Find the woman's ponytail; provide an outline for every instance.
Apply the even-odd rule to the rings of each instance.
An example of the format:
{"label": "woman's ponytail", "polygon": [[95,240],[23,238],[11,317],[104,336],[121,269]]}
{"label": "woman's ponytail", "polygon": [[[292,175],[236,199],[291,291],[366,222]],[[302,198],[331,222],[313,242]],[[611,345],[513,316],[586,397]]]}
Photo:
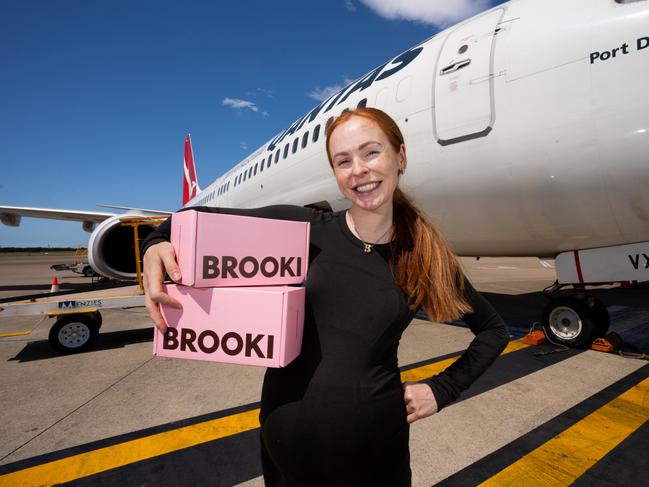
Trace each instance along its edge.
{"label": "woman's ponytail", "polygon": [[411,310],[422,308],[426,311],[430,319],[437,322],[457,319],[472,310],[465,297],[464,275],[457,257],[441,234],[422,212],[414,206],[408,197],[397,187],[393,197],[393,207],[395,226],[395,238],[392,243],[393,273],[398,284],[409,297]]}

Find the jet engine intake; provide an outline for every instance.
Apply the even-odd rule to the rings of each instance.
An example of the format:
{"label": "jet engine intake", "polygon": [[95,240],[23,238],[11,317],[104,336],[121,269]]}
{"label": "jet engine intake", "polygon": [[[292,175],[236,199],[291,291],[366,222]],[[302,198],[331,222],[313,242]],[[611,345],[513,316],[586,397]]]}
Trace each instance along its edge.
{"label": "jet engine intake", "polygon": [[[147,215],[140,213],[125,213],[107,219],[99,224],[90,237],[88,245],[88,256],[90,264],[96,272],[108,278],[122,280],[136,280],[135,246],[133,230],[132,226],[122,226],[120,219],[126,217],[142,217]],[[156,226],[143,224],[138,227],[138,235],[140,242],[144,239],[154,230]]]}

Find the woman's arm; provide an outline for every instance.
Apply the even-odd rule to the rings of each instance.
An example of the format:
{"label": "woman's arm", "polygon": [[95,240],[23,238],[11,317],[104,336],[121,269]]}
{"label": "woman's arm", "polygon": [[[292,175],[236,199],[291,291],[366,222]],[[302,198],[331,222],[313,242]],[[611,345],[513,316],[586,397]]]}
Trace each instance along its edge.
{"label": "woman's arm", "polygon": [[441,373],[425,381],[431,388],[435,397],[438,411],[458,398],[461,392],[466,389],[487,370],[505,348],[509,340],[507,329],[502,319],[486,299],[479,294],[467,280],[467,296],[473,311],[462,318],[468,324],[475,337],[467,349],[459,359]]}

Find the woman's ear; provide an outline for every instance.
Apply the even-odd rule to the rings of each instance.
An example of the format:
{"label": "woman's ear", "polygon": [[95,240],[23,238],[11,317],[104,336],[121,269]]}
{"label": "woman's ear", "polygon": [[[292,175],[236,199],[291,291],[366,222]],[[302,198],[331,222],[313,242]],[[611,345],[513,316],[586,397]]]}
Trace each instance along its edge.
{"label": "woman's ear", "polygon": [[407,161],[405,144],[401,144],[399,152],[399,162],[398,160],[399,168],[399,173],[402,174],[405,172],[407,165]]}

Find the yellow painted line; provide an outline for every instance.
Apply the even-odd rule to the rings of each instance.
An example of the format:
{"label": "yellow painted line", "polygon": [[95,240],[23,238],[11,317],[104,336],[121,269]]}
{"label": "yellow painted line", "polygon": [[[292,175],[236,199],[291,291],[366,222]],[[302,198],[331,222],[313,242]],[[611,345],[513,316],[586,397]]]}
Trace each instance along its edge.
{"label": "yellow painted line", "polygon": [[0,337],[6,337],[21,336],[28,335],[32,332],[30,331],[16,331],[18,332],[0,333]]}
{"label": "yellow painted line", "polygon": [[[0,486],[25,486],[50,485],[67,482],[133,463],[251,430],[260,427],[258,420],[259,408],[225,417],[200,423],[94,450],[0,476]],[[456,360],[460,356],[407,371],[401,373],[402,380],[418,380],[429,377],[443,370]],[[528,347],[518,340],[509,343],[503,354]]]}
{"label": "yellow painted line", "polygon": [[50,485],[67,482],[122,466],[229,436],[259,427],[258,417],[259,409],[249,411],[165,432],[76,455],[0,476],[0,486],[31,486]]}
{"label": "yellow painted line", "polygon": [[63,310],[52,311],[48,312],[48,316],[55,316],[71,314],[75,314],[92,313],[97,311],[97,308],[87,307],[89,308],[67,308]]}
{"label": "yellow painted line", "polygon": [[480,485],[487,486],[562,486],[571,484],[632,433],[642,426],[649,418],[649,377],[525,456]]}
{"label": "yellow painted line", "polygon": [[[415,381],[420,381],[431,377],[438,374],[444,370],[457,360],[459,356],[451,358],[413,369],[401,372],[401,378],[402,382]],[[510,341],[501,355],[503,355],[529,347],[525,344],[524,344],[521,339],[518,340]]]}

